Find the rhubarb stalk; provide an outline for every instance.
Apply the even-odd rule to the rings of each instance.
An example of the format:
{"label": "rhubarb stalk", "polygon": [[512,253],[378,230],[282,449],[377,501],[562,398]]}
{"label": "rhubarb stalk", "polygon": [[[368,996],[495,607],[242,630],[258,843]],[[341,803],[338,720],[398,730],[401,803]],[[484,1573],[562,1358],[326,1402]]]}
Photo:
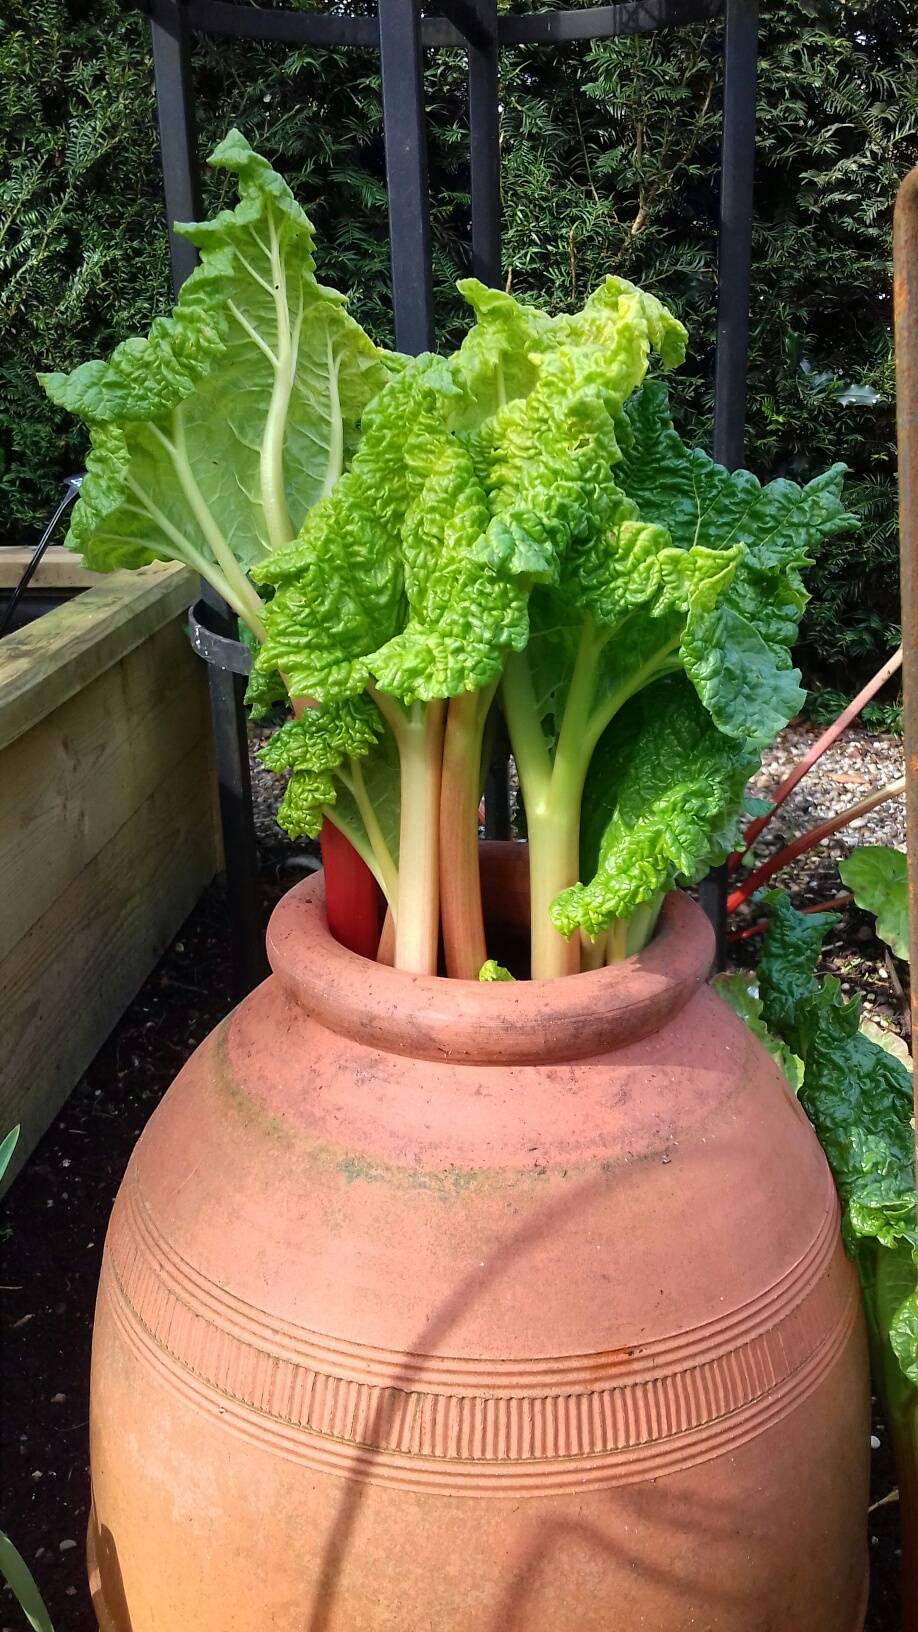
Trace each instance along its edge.
{"label": "rhubarb stalk", "polygon": [[905,791],[905,778],[901,777],[867,796],[837,815],[819,824],[805,834],[801,835],[766,860],[750,873],[740,886],[728,896],[726,905],[728,913],[734,911],[777,872],[800,855],[880,804],[900,795]]}
{"label": "rhubarb stalk", "polygon": [[396,704],[390,713],[395,720],[400,759],[400,813],[398,903],[396,911],[395,967],[418,974],[436,974],[439,921],[439,828],[441,769],[445,706],[440,700],[426,704],[415,703],[407,710]]}
{"label": "rhubarb stalk", "polygon": [[489,709],[497,684],[496,680],[482,692],[464,693],[451,699],[448,709],[444,743],[440,811],[440,906],[447,974],[455,978],[476,979],[487,958],[478,859],[478,817],[481,793],[482,744]]}
{"label": "rhubarb stalk", "polygon": [[902,667],[903,651],[901,645],[897,650],[810,748],[775,792],[769,810],[749,823],[743,834],[744,850],[733,854],[728,861],[730,873],[737,871],[744,852],[748,850],[775,815],[777,811],[801,780],[890,678]]}

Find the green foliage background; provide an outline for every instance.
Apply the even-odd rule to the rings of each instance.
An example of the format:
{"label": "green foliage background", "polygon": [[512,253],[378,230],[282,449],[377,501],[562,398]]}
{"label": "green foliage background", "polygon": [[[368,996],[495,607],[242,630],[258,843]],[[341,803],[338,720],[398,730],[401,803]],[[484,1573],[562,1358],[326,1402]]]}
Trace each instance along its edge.
{"label": "green foliage background", "polygon": [[[813,572],[802,656],[809,672],[848,686],[896,642],[897,599],[894,424],[889,253],[891,206],[898,180],[918,157],[918,9],[912,0],[788,0],[763,6],[747,463],[759,474],[805,478],[839,455],[852,467],[850,500],[865,518],[861,535],[835,541]],[[169,304],[169,291],[146,22],[115,0],[5,0],[0,37],[0,537],[31,537],[64,475],[82,463],[82,436],[45,401],[33,378],[39,367],[65,368],[106,351]],[[680,427],[692,440],[710,441],[719,123],[720,27],[712,23],[643,39],[504,51],[502,94],[504,257],[515,291],[555,308],[581,298],[609,270],[644,282],[673,304],[692,330],[691,363],[675,385]],[[322,279],[350,290],[353,310],[379,340],[391,336],[379,86],[375,55],[201,40],[194,56],[202,153],[234,122],[286,175],[320,229]],[[464,75],[455,53],[428,56],[429,161],[439,338],[453,341],[464,322],[452,281],[466,269],[468,234]],[[207,204],[218,202],[219,184],[209,177]]]}

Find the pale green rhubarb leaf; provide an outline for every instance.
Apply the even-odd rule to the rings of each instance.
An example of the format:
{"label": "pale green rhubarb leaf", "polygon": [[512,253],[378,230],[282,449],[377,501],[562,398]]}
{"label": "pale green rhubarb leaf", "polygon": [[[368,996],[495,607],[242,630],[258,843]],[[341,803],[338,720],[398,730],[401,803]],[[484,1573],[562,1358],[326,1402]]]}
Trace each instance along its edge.
{"label": "pale green rhubarb leaf", "polygon": [[589,298],[581,312],[550,319],[526,307],[514,325],[510,316],[511,299],[468,282],[460,287],[481,306],[480,327],[496,326],[518,346],[526,346],[526,368],[519,367],[507,383],[507,364],[503,363],[502,388],[495,394],[482,367],[477,328],[469,335],[453,362],[458,376],[488,404],[489,413],[466,439],[494,518],[478,552],[482,562],[538,582],[557,582],[565,554],[574,543],[603,534],[616,493],[608,470],[620,457],[616,431],[622,405],[643,380],[653,348],[669,367],[684,355],[685,330],[656,300],[621,280],[610,278]]}
{"label": "pale green rhubarb leaf", "polygon": [[503,966],[493,959],[489,959],[481,966],[478,977],[479,981],[484,983],[507,982],[513,982],[515,977]]}
{"label": "pale green rhubarb leaf", "polygon": [[[568,937],[579,927],[591,938],[677,882],[691,883],[724,857],[741,807],[744,786],[759,761],[746,744],[719,733],[684,679],[675,675],[659,681],[627,705],[607,730],[594,755],[583,796],[581,831],[581,865],[589,883],[578,883],[562,892],[550,907],[554,927]],[[712,834],[721,834],[721,848],[715,851]]]}
{"label": "pale green rhubarb leaf", "polygon": [[374,872],[387,895],[393,893],[398,854],[399,772],[397,749],[383,719],[370,698],[364,695],[308,709],[279,728],[259,751],[259,757],[271,772],[291,772],[278,812],[278,823],[293,837],[318,837],[324,819],[329,818],[345,833]]}
{"label": "pale green rhubarb leaf", "polygon": [[473,549],[489,524],[490,514],[468,453],[455,438],[446,436],[435,467],[405,520],[402,537],[407,617],[403,630],[370,658],[369,665],[379,688],[408,702],[453,696],[485,687],[498,671],[506,649],[522,650],[529,636],[527,585],[517,576],[502,573],[476,560]]}
{"label": "pale green rhubarb leaf", "polygon": [[[266,638],[256,661],[261,672],[282,671],[293,694],[330,702],[360,693],[370,680],[370,658],[404,629],[408,612],[403,534],[409,517],[444,456],[446,404],[460,392],[445,360],[426,354],[414,361],[380,393],[364,414],[361,442],[351,465],[328,496],[310,511],[295,542],[265,560],[253,573],[256,582],[273,585],[276,592],[264,610]],[[445,513],[442,505],[437,517],[442,528]]]}
{"label": "pale green rhubarb leaf", "polygon": [[265,718],[277,704],[286,702],[288,698],[287,688],[278,672],[263,673],[256,667],[255,660],[259,645],[257,637],[243,619],[238,619],[238,634],[240,642],[247,647],[252,655],[252,667],[247,678],[244,702],[251,718],[256,721]]}
{"label": "pale green rhubarb leaf", "polygon": [[236,130],[212,154],[210,164],[236,175],[240,202],[209,221],[178,228],[200,250],[200,265],[182,287],[173,315],[156,319],[147,338],[126,340],[107,361],[88,362],[70,373],[41,376],[51,399],[86,420],[93,445],[67,542],[96,570],[140,565],[155,559],[182,559],[211,579],[251,623],[254,597],[246,597],[243,575],[256,561],[293,538],[306,513],[331,487],[353,455],[363,410],[403,361],[377,349],[347,313],[342,296],[315,281],[312,226],[283,181]]}
{"label": "pale green rhubarb leaf", "polygon": [[369,698],[361,697],[306,710],[299,717],[288,721],[278,728],[259,751],[259,757],[268,769],[276,773],[287,771],[332,771],[352,757],[364,757],[375,744],[385,729],[382,717]]}
{"label": "pale green rhubarb leaf", "polygon": [[685,644],[693,622],[715,607],[729,586],[742,553],[741,548],[719,553],[698,545],[687,552],[673,548],[664,529],[641,521],[631,500],[615,490],[601,534],[570,548],[557,587],[534,589],[530,604],[531,638],[526,656],[541,719],[549,741],[556,739],[576,675],[582,698],[576,705],[583,710],[583,744],[588,755],[610,719],[634,695],[663,676],[685,668]]}
{"label": "pale green rhubarb leaf", "polygon": [[899,958],[909,960],[908,890],[907,859],[904,853],[887,846],[863,846],[839,863],[839,873],[843,882],[853,893],[858,906],[877,917],[877,932]]}
{"label": "pale green rhubarb leaf", "polygon": [[[452,417],[453,429],[468,429],[493,416],[512,399],[528,396],[538,382],[542,358],[552,352],[596,348],[605,354],[607,400],[623,403],[644,377],[651,349],[657,353],[664,368],[673,368],[684,360],[687,333],[683,325],[653,296],[622,279],[609,276],[593,292],[579,312],[553,317],[475,279],[460,280],[457,287],[474,312],[476,320],[455,357],[455,367],[468,389],[467,399]],[[610,367],[609,346],[616,352]]]}
{"label": "pale green rhubarb leaf", "polygon": [[507,652],[522,650],[529,636],[527,601],[533,584],[558,578],[563,554],[609,512],[608,464],[616,457],[615,416],[644,373],[654,342],[675,356],[682,331],[656,301],[613,279],[572,319],[552,319],[474,284],[462,286],[476,304],[479,321],[453,359],[421,357],[383,391],[364,416],[362,446],[332,494],[309,514],[297,542],[258,567],[253,576],[278,590],[265,615],[267,637],[258,665],[281,669],[295,691],[321,699],[351,695],[369,682],[408,704],[480,689],[497,676]]}

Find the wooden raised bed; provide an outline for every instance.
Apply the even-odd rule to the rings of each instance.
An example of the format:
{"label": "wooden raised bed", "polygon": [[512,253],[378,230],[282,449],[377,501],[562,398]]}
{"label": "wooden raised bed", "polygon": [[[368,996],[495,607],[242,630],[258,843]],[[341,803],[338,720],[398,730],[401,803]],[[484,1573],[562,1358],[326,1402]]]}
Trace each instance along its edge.
{"label": "wooden raised bed", "polygon": [[185,569],[167,566],[113,574],[0,643],[0,1131],[23,1124],[13,1171],[24,1161],[218,868],[220,852],[206,669],[189,646],[182,624],[197,583]]}

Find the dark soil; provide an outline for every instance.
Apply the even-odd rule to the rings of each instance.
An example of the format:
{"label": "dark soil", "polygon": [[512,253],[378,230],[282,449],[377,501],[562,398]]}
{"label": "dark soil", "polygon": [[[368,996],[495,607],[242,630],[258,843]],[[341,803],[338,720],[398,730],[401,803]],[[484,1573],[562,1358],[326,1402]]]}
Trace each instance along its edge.
{"label": "dark soil", "polygon": [[[182,1063],[231,1005],[224,898],[218,884],[207,892],[38,1147],[9,1194],[2,1216],[3,1398],[0,1522],[16,1542],[42,1588],[57,1632],[97,1632],[87,1596],[83,1550],[88,1511],[87,1390],[93,1307],[107,1216],[136,1138]],[[884,1423],[874,1425],[873,1488],[870,1536],[873,1587],[866,1632],[896,1632],[900,1626],[898,1507],[887,1500],[896,1484]],[[263,886],[266,908],[314,862],[273,840],[262,848]],[[880,948],[862,937],[857,942],[857,985],[867,982],[865,971],[883,964]],[[20,1632],[25,1623],[7,1591],[0,1595],[0,1632]],[[895,1025],[895,1007],[883,982],[881,1006]],[[868,922],[859,916],[852,935]]]}

